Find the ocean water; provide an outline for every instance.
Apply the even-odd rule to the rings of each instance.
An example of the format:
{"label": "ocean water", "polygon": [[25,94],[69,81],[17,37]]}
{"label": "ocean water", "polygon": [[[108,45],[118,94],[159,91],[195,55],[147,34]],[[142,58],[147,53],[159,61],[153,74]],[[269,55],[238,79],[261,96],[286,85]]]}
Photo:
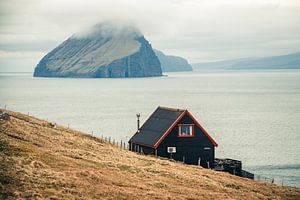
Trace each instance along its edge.
{"label": "ocean water", "polygon": [[231,158],[241,160],[243,164],[243,168],[258,175],[260,180],[270,180],[274,178],[275,183],[300,187],[300,70],[278,71],[230,71],[206,72],[169,73],[168,76],[149,78],[117,79],[91,79],[47,78],[33,78],[31,73],[0,73],[0,106],[15,111],[26,113],[80,130],[100,136],[108,136],[120,141],[128,141],[136,129],[136,113],[140,113],[142,124],[158,106],[163,106],[179,108],[187,108],[217,142],[219,146],[216,150],[216,156],[222,158]]}

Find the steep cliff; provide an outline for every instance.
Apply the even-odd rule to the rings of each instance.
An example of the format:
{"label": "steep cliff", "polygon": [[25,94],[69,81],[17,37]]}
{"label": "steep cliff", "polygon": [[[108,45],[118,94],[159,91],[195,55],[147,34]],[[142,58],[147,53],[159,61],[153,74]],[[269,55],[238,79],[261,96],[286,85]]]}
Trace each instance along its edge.
{"label": "steep cliff", "polygon": [[157,57],[158,57],[161,64],[162,70],[164,72],[170,72],[187,71],[191,71],[193,70],[191,65],[189,64],[187,60],[181,57],[169,55],[166,55],[162,52],[158,50],[154,49],[154,51]]}
{"label": "steep cliff", "polygon": [[106,23],[96,24],[92,29],[82,33],[75,34],[61,44],[46,55],[37,65],[34,72],[34,76],[39,77],[87,77],[100,78],[123,77],[139,77],[158,76],[162,75],[161,65],[152,48],[148,41],[144,37],[135,27],[127,25],[118,25],[106,22]]}

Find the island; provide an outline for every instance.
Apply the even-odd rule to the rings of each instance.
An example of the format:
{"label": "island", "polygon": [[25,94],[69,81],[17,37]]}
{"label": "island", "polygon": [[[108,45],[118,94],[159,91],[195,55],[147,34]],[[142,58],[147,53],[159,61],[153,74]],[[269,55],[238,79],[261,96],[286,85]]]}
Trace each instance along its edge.
{"label": "island", "polygon": [[37,65],[34,71],[34,77],[64,77],[87,78],[113,78],[136,77],[144,77],[161,76],[162,72],[161,65],[150,44],[136,27],[131,25],[117,24],[110,22],[105,22],[96,25],[88,30],[73,35],[46,55],[41,60]]}

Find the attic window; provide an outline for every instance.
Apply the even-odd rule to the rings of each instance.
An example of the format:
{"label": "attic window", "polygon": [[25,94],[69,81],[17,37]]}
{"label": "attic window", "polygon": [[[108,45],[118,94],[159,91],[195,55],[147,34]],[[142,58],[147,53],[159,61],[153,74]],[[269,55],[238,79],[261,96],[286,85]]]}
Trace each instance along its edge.
{"label": "attic window", "polygon": [[179,124],[178,127],[178,137],[193,137],[194,135],[194,124]]}

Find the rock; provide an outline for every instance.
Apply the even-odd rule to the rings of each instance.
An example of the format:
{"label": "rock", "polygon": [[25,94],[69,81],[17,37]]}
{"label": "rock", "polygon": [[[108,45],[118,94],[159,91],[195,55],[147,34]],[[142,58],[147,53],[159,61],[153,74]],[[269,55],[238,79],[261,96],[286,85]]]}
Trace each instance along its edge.
{"label": "rock", "polygon": [[191,71],[193,70],[191,65],[189,64],[187,60],[181,57],[169,55],[166,55],[162,52],[158,50],[154,49],[154,51],[157,57],[158,57],[161,64],[162,70],[164,72],[170,72],[187,71]]}
{"label": "rock", "polygon": [[38,64],[35,69],[34,74],[35,77],[79,77],[102,78],[136,77],[162,76],[161,65],[150,44],[144,37],[137,28],[129,25],[123,25],[107,22],[96,25],[86,32],[75,34],[61,44],[46,55]]}
{"label": "rock", "polygon": [[3,112],[1,113],[0,114],[0,121],[6,121],[10,120],[10,116],[7,112]]}

